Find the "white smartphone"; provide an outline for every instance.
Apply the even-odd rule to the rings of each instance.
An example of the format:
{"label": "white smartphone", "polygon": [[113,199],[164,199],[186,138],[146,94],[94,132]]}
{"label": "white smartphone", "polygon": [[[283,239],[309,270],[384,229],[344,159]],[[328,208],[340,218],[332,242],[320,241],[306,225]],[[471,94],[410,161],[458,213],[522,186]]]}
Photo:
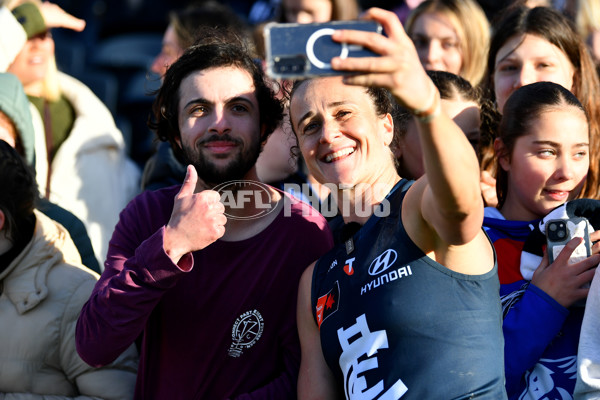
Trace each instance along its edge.
{"label": "white smartphone", "polygon": [[546,228],[547,250],[550,263],[554,261],[568,242],[575,237],[581,237],[585,240],[573,251],[568,263],[575,263],[591,256],[591,241],[589,236],[590,230],[589,222],[586,218],[580,217],[565,219],[557,219],[546,221]]}
{"label": "white smartphone", "polygon": [[356,20],[354,21],[336,21],[321,23],[300,24],[296,23],[268,23],[264,29],[267,73],[270,77],[278,79],[294,79],[311,77],[315,76],[342,75],[344,71],[336,71],[331,68],[330,60],[334,57],[377,57],[376,53],[357,45],[335,42],[330,37],[336,29],[347,29],[369,31],[381,34],[382,29],[380,24],[374,21]]}

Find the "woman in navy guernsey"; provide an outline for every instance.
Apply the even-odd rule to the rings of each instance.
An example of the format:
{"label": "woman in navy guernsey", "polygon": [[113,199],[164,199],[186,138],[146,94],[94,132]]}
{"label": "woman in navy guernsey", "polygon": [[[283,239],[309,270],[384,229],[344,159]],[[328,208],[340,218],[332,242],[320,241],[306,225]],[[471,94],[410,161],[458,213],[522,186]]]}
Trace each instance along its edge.
{"label": "woman in navy guernsey", "polygon": [[[311,173],[319,182],[337,185],[334,194],[347,228],[353,225],[359,229],[347,234],[345,241],[308,268],[301,279],[298,306],[298,326],[302,349],[298,393],[300,399],[335,398],[360,399],[504,399],[503,345],[499,288],[493,246],[482,229],[483,205],[479,183],[479,169],[475,152],[463,133],[441,109],[439,93],[421,65],[412,41],[408,38],[394,13],[375,8],[367,11],[363,18],[377,20],[383,27],[386,35],[355,31],[336,31],[332,40],[363,46],[377,52],[381,57],[332,59],[333,69],[352,71],[351,75],[317,78],[297,82],[290,95],[290,119],[301,151]],[[419,128],[426,174],[412,183],[398,176],[389,146],[393,136],[393,114],[394,101],[412,110]]]}

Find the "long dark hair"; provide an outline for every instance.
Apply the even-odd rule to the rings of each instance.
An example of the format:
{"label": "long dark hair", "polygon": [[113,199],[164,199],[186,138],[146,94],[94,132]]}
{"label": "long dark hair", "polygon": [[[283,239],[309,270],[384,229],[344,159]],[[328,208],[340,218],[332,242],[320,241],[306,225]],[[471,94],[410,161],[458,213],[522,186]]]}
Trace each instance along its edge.
{"label": "long dark hair", "polygon": [[530,34],[542,38],[560,49],[567,57],[574,67],[573,86],[571,90],[586,110],[589,116],[590,133],[590,169],[581,197],[600,199],[600,84],[594,63],[586,47],[585,43],[575,29],[571,21],[561,13],[551,8],[545,7],[530,8],[522,6],[508,9],[492,26],[492,35],[487,64],[487,84],[490,89],[488,94],[495,99],[493,79],[496,57],[499,50],[508,40],[517,35]]}

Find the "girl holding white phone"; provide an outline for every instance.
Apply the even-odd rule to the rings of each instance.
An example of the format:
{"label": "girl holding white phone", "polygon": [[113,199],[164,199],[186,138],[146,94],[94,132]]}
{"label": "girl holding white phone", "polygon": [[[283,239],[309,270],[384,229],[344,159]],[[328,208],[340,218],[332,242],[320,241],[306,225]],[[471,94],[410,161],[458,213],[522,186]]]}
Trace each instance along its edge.
{"label": "girl holding white phone", "polygon": [[[509,399],[533,398],[570,398],[574,391],[577,348],[583,312],[582,307],[574,307],[575,303],[586,298],[588,291],[583,285],[590,282],[600,258],[597,246],[593,250],[593,256],[571,265],[568,259],[582,238],[571,239],[553,263],[549,263],[546,255],[531,277],[524,273],[521,266],[525,254],[523,247],[534,226],[555,208],[577,198],[583,188],[589,168],[589,142],[590,132],[588,118],[582,105],[572,93],[560,85],[549,82],[538,82],[517,89],[507,100],[494,148],[496,153],[498,208],[487,207],[485,211],[484,227],[494,243],[497,255],[504,319],[506,389]],[[592,235],[592,240],[597,240],[599,236],[597,232]]]}

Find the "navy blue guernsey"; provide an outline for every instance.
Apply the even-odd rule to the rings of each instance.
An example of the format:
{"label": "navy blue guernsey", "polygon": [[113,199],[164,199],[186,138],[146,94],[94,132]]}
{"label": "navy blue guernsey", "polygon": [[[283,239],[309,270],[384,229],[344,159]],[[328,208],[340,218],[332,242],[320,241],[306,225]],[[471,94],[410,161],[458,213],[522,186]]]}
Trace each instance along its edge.
{"label": "navy blue guernsey", "polygon": [[318,260],[314,270],[311,297],[314,315],[319,327],[323,354],[339,385],[344,391],[347,399],[491,399],[505,399],[502,321],[497,266],[487,274],[473,276],[453,272],[426,256],[408,237],[401,220],[401,205],[409,182],[401,180],[387,197],[391,213],[386,217],[371,216],[365,225],[348,242],[340,244]]}

